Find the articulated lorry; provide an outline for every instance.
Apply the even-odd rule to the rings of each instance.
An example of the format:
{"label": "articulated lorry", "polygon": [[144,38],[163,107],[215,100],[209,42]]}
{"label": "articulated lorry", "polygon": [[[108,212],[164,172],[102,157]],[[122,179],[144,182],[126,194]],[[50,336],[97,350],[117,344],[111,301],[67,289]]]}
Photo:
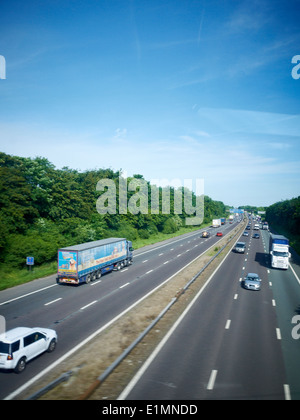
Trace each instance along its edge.
{"label": "articulated lorry", "polygon": [[77,285],[81,283],[89,283],[94,280],[98,279],[104,274],[113,270],[118,270],[132,263],[133,253],[132,242],[124,238],[109,238],[101,240],[89,242],[64,248],[58,249],[58,262],[57,283],[64,283]]}
{"label": "articulated lorry", "polygon": [[271,267],[276,268],[288,269],[289,261],[289,259],[291,255],[289,251],[289,240],[285,237],[281,235],[270,234],[270,238],[269,245],[269,250],[271,262]]}
{"label": "articulated lorry", "polygon": [[221,225],[221,219],[213,219],[212,222],[212,226],[215,227],[220,227]]}

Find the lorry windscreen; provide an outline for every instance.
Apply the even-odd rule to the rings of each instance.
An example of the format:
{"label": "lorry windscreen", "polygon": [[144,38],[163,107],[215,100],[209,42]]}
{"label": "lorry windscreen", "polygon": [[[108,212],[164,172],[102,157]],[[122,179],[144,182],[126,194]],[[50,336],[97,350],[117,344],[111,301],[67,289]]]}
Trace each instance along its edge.
{"label": "lorry windscreen", "polygon": [[287,252],[273,251],[273,256],[282,257],[289,257],[289,253]]}

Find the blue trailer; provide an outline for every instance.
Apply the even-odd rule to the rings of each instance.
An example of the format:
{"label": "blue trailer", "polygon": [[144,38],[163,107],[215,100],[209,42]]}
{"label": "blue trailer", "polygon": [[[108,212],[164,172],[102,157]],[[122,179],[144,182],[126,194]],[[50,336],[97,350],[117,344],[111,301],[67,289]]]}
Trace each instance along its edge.
{"label": "blue trailer", "polygon": [[58,249],[58,262],[57,283],[73,284],[77,285],[81,283],[89,283],[99,278],[104,274],[113,270],[119,270],[125,266],[132,264],[133,253],[132,242],[124,238],[109,238],[101,240],[89,242],[64,248]]}

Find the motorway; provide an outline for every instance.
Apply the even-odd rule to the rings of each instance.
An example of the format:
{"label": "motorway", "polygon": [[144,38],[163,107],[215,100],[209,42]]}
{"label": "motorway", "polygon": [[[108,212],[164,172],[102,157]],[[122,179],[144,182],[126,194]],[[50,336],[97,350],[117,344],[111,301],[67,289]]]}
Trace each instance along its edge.
{"label": "motorway", "polygon": [[[247,250],[245,254],[240,254],[230,251],[220,267],[212,276],[208,284],[197,296],[150,356],[121,394],[118,399],[137,400],[239,400],[281,400],[300,399],[300,340],[292,337],[292,317],[300,312],[300,300],[299,261],[294,253],[288,270],[271,269],[269,265],[269,232],[262,231],[259,239],[252,238],[253,230],[248,237],[243,236],[239,239],[247,243]],[[262,279],[262,291],[247,291],[242,286],[242,280],[248,272],[257,272]]]}
{"label": "motorway", "polygon": [[[59,361],[65,358],[93,334],[105,328],[112,322],[149,294],[154,289],[166,281],[172,276],[220,240],[215,234],[216,230],[211,228],[212,236],[205,240],[201,236],[203,229],[154,245],[135,251],[133,265],[118,272],[113,272],[103,276],[100,280],[78,286],[62,285],[56,285],[55,275],[33,281],[29,283],[0,292],[0,315],[5,317],[7,330],[20,326],[52,328],[56,330],[58,335],[58,344],[54,353],[45,353],[29,363],[23,373],[19,375],[12,372],[0,370],[0,399],[9,399],[16,398],[23,388],[40,375]],[[225,234],[232,230],[237,224],[227,224],[217,230],[222,230]]]}

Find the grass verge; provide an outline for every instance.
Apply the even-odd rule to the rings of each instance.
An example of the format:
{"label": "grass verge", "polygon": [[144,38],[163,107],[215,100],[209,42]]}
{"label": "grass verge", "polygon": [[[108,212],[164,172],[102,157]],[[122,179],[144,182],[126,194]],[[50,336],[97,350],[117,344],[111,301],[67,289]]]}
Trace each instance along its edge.
{"label": "grass verge", "polygon": [[[53,260],[53,262],[37,266],[32,267],[31,271],[26,267],[22,269],[18,269],[13,267],[8,267],[4,265],[0,266],[0,291],[5,289],[29,282],[33,280],[51,275],[57,273],[57,262]],[[138,239],[133,241],[133,245],[134,249],[138,249],[144,246],[153,244],[197,230],[206,226],[196,227],[184,227],[180,228],[177,232],[170,234],[159,233],[150,237],[146,239]]]}

